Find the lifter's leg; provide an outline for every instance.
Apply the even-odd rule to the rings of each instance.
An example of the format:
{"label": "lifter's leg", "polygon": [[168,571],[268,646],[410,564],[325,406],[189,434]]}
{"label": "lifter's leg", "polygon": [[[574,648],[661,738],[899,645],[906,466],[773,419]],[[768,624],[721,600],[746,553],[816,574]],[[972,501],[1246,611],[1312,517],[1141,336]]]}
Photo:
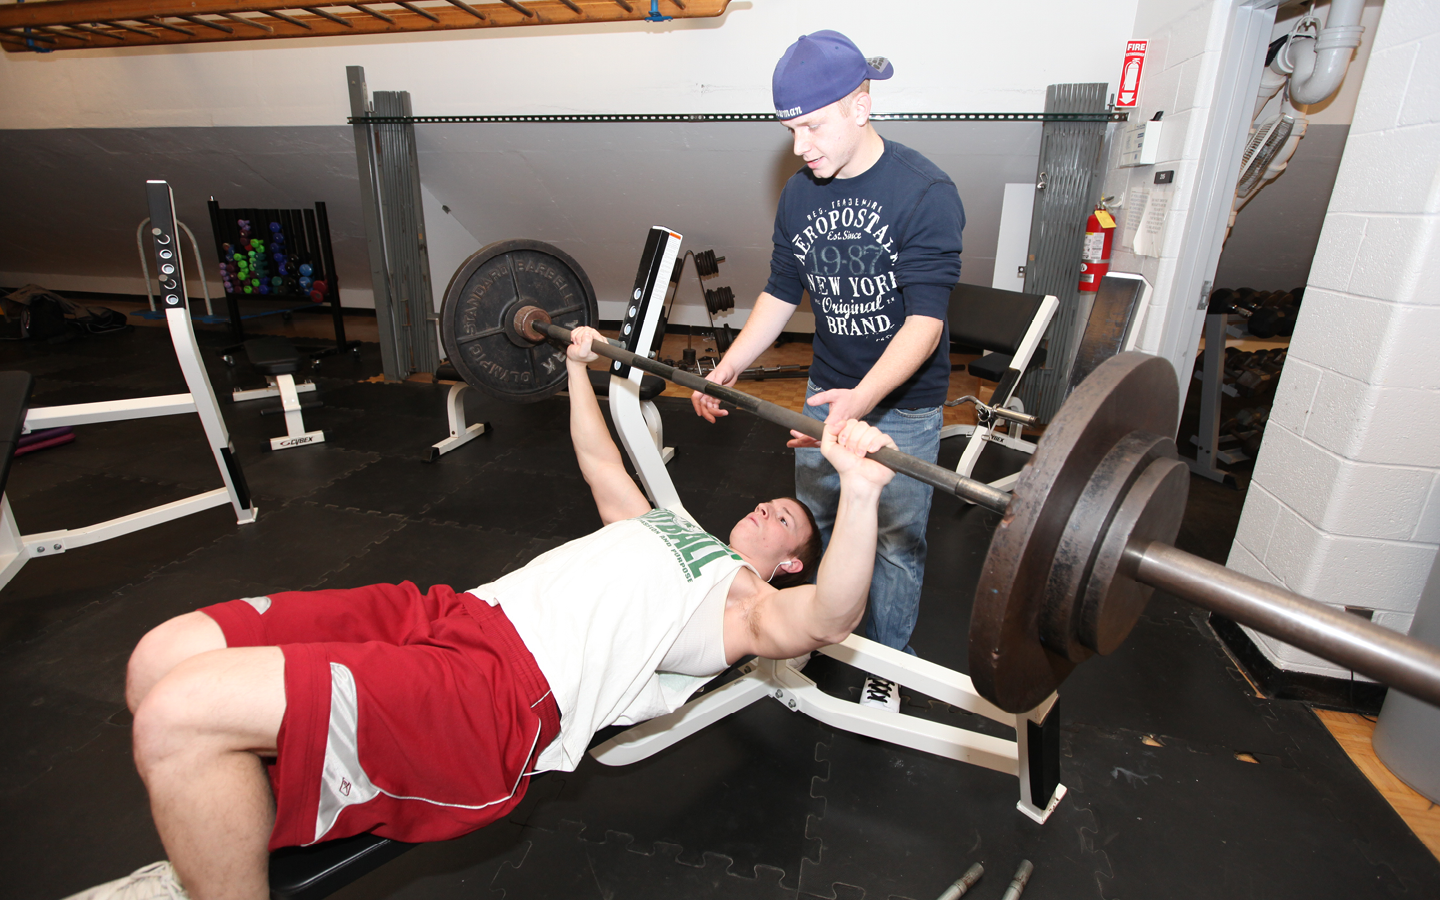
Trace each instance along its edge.
{"label": "lifter's leg", "polygon": [[178,664],[201,653],[225,648],[227,644],[223,632],[214,619],[202,612],[196,611],[173,618],[154,628],[143,637],[132,654],[127,667],[126,694],[127,705],[132,714],[137,711],[145,697],[155,685]]}
{"label": "lifter's leg", "polygon": [[209,651],[179,662],[146,692],[134,719],[134,751],[137,767],[149,791],[154,821],[179,879],[194,900],[225,898],[263,900],[268,896],[268,843],[274,820],[273,799],[261,757],[274,754],[285,705],[283,653],[273,646]]}

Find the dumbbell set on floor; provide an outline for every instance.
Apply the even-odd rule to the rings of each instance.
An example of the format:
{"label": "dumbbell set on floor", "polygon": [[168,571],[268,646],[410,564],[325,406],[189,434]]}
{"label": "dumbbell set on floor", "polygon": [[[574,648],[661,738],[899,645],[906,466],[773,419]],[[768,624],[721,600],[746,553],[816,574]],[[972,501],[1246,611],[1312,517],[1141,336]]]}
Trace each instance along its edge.
{"label": "dumbbell set on floor", "polygon": [[1225,351],[1224,372],[1225,382],[1234,386],[1237,396],[1260,396],[1273,388],[1283,368],[1287,352],[1286,348],[1273,348],[1268,350],[1246,351],[1228,346]]}
{"label": "dumbbell set on floor", "polygon": [[1220,425],[1220,435],[1222,443],[1228,438],[1237,442],[1249,458],[1254,459],[1258,453],[1270,412],[1270,407],[1247,407],[1238,411],[1234,417],[1227,420]]}
{"label": "dumbbell set on floor", "polygon": [[1255,337],[1265,339],[1279,336],[1288,337],[1293,334],[1298,313],[1305,288],[1301,287],[1284,292],[1280,291],[1261,292],[1248,288],[1216,290],[1211,296],[1211,309],[1215,308],[1217,302],[1227,305],[1236,313],[1245,319],[1246,330]]}

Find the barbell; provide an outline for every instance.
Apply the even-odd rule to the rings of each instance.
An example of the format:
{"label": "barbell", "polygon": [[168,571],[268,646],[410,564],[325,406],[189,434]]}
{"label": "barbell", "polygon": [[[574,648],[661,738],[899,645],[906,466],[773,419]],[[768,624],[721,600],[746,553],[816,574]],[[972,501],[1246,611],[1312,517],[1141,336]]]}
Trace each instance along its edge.
{"label": "barbell", "polygon": [[[978,692],[1006,712],[1027,712],[1048,697],[1079,663],[1122,646],[1155,587],[1440,707],[1440,649],[1172,547],[1188,500],[1189,472],[1173,443],[1179,400],[1175,371],[1166,359],[1129,351],[1104,362],[1072,393],[1052,421],[1010,493],[892,449],[871,456],[902,474],[1001,514],[976,590],[969,636],[969,674]],[[531,401],[556,394],[566,383],[564,348],[574,328],[597,322],[594,290],[574,259],[538,241],[505,241],[483,248],[463,264],[448,286],[441,314],[442,337],[451,362],[468,383],[501,399]],[[733,404],[780,426],[819,439],[823,422],[609,343],[596,343],[595,353]]]}

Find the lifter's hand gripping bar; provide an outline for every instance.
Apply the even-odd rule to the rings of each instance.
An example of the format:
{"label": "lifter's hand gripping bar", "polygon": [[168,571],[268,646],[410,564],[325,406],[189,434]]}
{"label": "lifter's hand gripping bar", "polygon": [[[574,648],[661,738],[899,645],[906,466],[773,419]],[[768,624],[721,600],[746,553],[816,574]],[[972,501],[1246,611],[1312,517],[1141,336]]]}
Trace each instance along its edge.
{"label": "lifter's hand gripping bar", "polygon": [[[802,414],[729,387],[721,386],[688,372],[608,343],[594,343],[591,348],[598,354],[660,377],[677,384],[711,395],[783,427],[820,440],[825,424]],[[989,485],[890,448],[885,448],[868,455],[873,459],[900,473],[971,502],[1002,513],[1009,505],[1010,495]],[[534,332],[559,344],[568,345],[571,339],[571,330],[537,318],[525,323]],[[523,311],[516,313],[517,321],[522,317]]]}

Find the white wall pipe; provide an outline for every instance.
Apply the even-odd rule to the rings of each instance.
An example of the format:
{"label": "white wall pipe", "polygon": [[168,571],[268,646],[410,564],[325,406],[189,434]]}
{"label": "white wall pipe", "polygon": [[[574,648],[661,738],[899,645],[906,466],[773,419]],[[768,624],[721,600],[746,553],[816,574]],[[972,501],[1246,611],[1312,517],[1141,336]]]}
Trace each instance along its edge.
{"label": "white wall pipe", "polygon": [[1365,0],[1332,0],[1325,28],[1313,39],[1303,35],[1294,35],[1277,56],[1272,66],[1277,72],[1290,75],[1289,95],[1292,103],[1297,106],[1319,103],[1337,90],[1344,78],[1353,52],[1360,44],[1364,29],[1359,23]]}
{"label": "white wall pipe", "polygon": [[1275,72],[1272,68],[1268,67],[1262,71],[1261,81],[1256,103],[1252,118],[1257,120],[1268,103],[1287,82],[1289,76]]}

